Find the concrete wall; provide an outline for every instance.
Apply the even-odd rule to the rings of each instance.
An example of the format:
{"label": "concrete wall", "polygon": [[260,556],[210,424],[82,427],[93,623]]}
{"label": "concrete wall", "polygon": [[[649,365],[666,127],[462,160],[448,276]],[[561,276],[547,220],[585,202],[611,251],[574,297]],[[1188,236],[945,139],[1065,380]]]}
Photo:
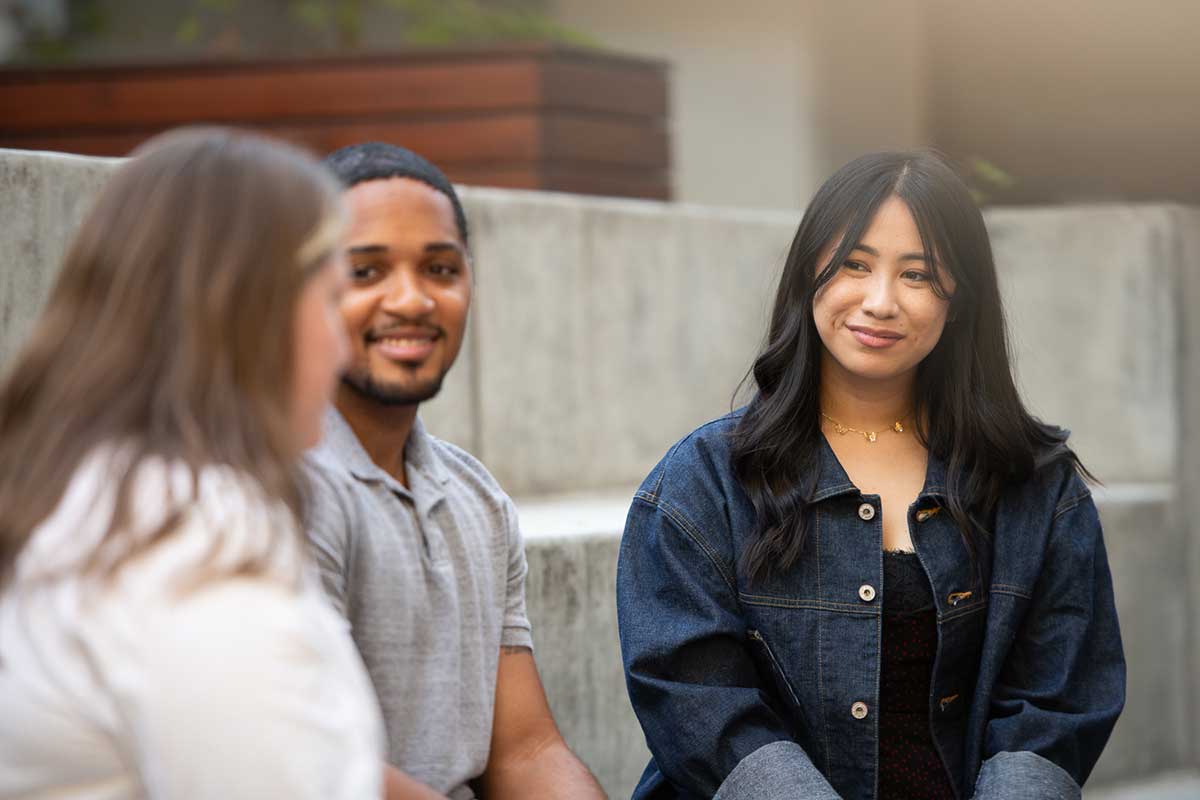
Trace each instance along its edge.
{"label": "concrete wall", "polygon": [[1200,133],[1200,55],[1193,41],[1200,22],[1200,6],[1189,0],[1055,0],[891,0],[769,0],[733,5],[715,0],[605,0],[553,0],[560,20],[591,33],[607,46],[672,62],[673,142],[676,200],[709,204],[793,208],[804,204],[822,179],[851,158],[879,148],[934,145],[961,159],[982,156],[1019,179],[1009,190],[988,189],[1005,203],[1129,199],[1200,203],[1200,186],[1195,179]]}
{"label": "concrete wall", "polygon": [[[626,795],[644,766],[645,747],[623,691],[612,595],[618,536],[633,487],[670,443],[700,422],[724,411],[759,342],[772,286],[798,215],[598,200],[491,190],[464,191],[473,226],[479,286],[467,351],[425,416],[432,429],[476,451],[517,498],[530,547],[529,604],[543,677],[564,733],[615,796]],[[1200,621],[1200,530],[1192,523],[1200,509],[1200,320],[1187,310],[1200,296],[1200,210],[1158,206],[1095,206],[992,212],[988,215],[1010,318],[1019,380],[1032,406],[1047,418],[1073,429],[1076,448],[1108,485],[1099,491],[1129,663],[1129,703],[1094,778],[1096,785],[1199,765]],[[67,238],[112,164],[95,160],[9,151],[0,153],[0,365],[12,358],[47,293]]]}
{"label": "concrete wall", "polygon": [[913,147],[925,142],[925,63],[920,0],[893,0],[884,4],[868,0],[765,0],[733,6],[720,0],[605,0],[553,0],[559,20],[593,34],[602,44],[620,51],[666,59],[672,64],[671,81],[674,198],[688,202],[740,207],[793,208],[804,206],[821,181],[838,166],[865,151],[891,147]]}
{"label": "concrete wall", "polygon": [[58,155],[52,157],[18,151],[1,151],[4,155],[0,160],[0,369],[15,355],[21,338],[30,328],[51,288],[70,235],[82,219],[93,197],[117,161]]}

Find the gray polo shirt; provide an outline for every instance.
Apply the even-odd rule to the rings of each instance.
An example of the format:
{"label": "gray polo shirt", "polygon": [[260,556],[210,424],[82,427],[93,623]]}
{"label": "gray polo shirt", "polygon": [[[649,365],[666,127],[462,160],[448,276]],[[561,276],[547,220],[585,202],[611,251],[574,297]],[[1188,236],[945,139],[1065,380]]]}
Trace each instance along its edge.
{"label": "gray polo shirt", "polygon": [[533,646],[523,597],[527,562],[513,504],[484,467],[468,453],[427,433],[417,419],[405,451],[407,489],[372,461],[344,419],[333,409],[326,416],[324,441],[308,457],[313,492],[307,525],[326,590],[336,608],[346,617],[379,699],[387,729],[389,762],[455,800],[475,797],[467,782],[482,774],[488,758],[500,646]]}

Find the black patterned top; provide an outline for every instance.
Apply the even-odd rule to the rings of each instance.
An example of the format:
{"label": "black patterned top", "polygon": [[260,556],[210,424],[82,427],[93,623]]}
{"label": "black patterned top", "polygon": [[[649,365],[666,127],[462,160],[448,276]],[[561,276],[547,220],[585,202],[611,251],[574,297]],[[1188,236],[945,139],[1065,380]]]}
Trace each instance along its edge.
{"label": "black patterned top", "polygon": [[954,789],[932,738],[930,714],[930,686],[937,646],[936,612],[931,587],[917,556],[913,552],[884,551],[884,575],[879,734],[879,800],[954,800]]}

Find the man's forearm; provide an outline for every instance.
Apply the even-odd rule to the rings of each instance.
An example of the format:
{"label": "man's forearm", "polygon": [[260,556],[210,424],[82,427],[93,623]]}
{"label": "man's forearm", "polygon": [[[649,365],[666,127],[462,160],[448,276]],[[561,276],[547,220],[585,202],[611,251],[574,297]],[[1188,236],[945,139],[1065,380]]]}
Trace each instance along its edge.
{"label": "man's forearm", "polygon": [[598,782],[579,758],[573,754],[561,738],[557,736],[555,741],[523,757],[515,757],[489,770],[482,782],[482,800],[516,800],[530,797],[578,800],[603,800],[607,797]]}

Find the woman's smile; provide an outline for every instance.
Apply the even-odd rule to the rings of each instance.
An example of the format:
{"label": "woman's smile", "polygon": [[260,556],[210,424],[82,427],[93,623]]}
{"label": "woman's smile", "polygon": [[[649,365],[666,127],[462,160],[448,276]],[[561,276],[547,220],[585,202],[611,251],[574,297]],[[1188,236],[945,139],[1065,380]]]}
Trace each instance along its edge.
{"label": "woman's smile", "polygon": [[904,338],[903,334],[891,330],[860,325],[849,324],[845,326],[852,334],[858,342],[867,347],[874,349],[883,349],[890,348]]}

